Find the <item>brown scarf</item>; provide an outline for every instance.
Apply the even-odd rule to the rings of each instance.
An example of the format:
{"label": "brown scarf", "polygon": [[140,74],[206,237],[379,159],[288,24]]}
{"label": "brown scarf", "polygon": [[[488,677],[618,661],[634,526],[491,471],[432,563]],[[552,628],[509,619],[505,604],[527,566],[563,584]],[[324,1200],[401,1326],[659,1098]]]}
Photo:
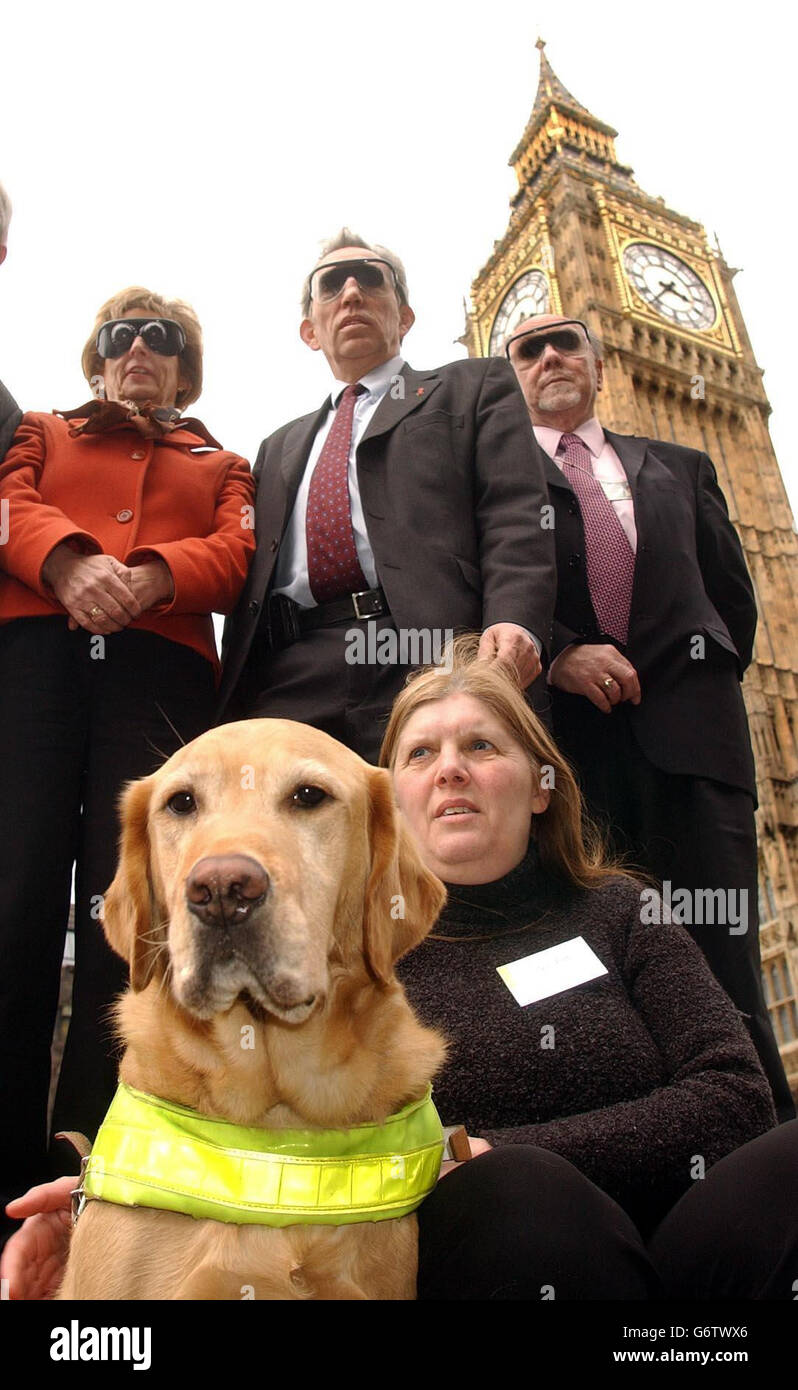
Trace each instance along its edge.
{"label": "brown scarf", "polygon": [[213,448],[218,449],[222,447],[209,433],[201,421],[195,418],[184,419],[176,408],[157,407],[149,403],[139,406],[132,402],[109,401],[94,399],[71,411],[59,411],[53,412],[66,420],[79,420],[83,423],[69,426],[69,436],[75,437],[85,434],[102,434],[121,427],[134,427],[144,438],[162,438],[177,429],[187,430],[203,439]]}

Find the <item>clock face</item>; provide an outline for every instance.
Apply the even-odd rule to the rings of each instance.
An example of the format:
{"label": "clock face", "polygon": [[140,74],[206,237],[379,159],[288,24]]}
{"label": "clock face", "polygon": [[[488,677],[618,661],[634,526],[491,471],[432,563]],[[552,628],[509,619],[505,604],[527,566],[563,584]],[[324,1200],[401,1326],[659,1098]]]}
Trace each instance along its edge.
{"label": "clock face", "polygon": [[715,305],[709,290],[692,268],[674,254],[654,244],[639,242],[627,246],[623,253],[624,268],[631,283],[643,300],[661,316],[676,326],[700,331],[712,328],[717,316]]}
{"label": "clock face", "polygon": [[532,316],[547,312],[550,301],[550,293],[547,278],[542,271],[536,269],[527,272],[516,280],[504,298],[494,321],[490,336],[489,349],[490,355],[502,355],[505,339],[512,333],[519,323]]}

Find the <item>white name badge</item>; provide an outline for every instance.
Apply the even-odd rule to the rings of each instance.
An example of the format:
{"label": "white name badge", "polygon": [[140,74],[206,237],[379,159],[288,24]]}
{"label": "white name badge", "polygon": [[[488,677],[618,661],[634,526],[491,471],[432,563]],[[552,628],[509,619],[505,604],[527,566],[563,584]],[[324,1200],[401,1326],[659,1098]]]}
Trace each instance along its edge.
{"label": "white name badge", "polygon": [[520,1006],[524,1006],[571,988],[609,972],[585,940],[581,936],[499,967],[497,971]]}

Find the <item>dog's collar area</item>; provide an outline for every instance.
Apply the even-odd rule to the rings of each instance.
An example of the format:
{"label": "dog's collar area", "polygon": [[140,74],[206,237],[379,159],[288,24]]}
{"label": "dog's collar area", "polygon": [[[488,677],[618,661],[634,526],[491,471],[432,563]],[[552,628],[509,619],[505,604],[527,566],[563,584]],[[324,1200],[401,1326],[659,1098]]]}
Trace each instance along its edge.
{"label": "dog's collar area", "polygon": [[272,1130],[235,1126],[120,1084],[87,1162],[81,1190],[84,1201],[98,1200],[126,1206],[143,1206],[184,1213],[195,1218],[281,1227],[297,1224],[337,1225],[397,1218],[412,1212],[434,1187],[438,1179],[443,1145],[442,1127],[428,1087],[424,1098],[410,1104],[378,1125],[360,1125],[344,1130]]}

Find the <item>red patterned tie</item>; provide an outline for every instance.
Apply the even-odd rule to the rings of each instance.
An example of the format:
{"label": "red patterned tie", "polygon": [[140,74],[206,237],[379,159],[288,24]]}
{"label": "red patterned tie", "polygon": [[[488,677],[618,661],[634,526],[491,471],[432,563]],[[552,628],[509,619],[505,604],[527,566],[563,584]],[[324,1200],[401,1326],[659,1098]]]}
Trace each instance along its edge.
{"label": "red patterned tie", "polygon": [[635,562],[634,554],[612,504],[608,499],[600,482],[593,474],[590,450],[578,435],[564,433],[561,438],[557,453],[563,459],[565,476],[580,502],[585,539],[589,592],[601,631],[623,643],[627,640]]}
{"label": "red patterned tie", "polygon": [[366,388],[358,383],[348,385],[342,394],[330,429],[313,472],[309,489],[306,518],[306,536],[309,585],[317,603],[329,602],[343,595],[368,589],[369,585],[361,569],[354,540],[348,484],[348,468],[356,397],[365,393]]}

